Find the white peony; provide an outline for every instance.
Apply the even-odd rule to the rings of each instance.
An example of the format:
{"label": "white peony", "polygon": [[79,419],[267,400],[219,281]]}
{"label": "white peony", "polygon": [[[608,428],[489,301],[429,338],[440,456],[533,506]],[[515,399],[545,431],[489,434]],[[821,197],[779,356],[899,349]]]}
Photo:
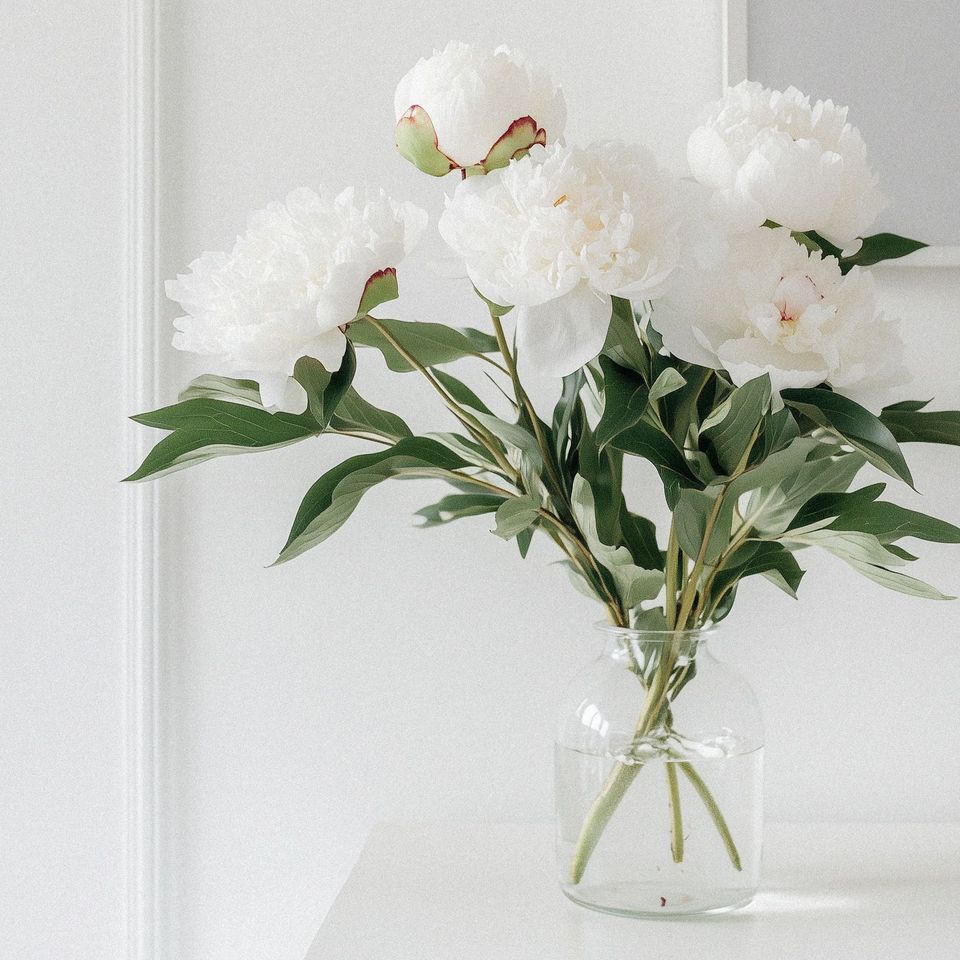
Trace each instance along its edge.
{"label": "white peony", "polygon": [[737,386],[768,372],[774,389],[808,388],[828,381],[838,392],[875,408],[887,389],[903,382],[901,359],[903,351],[897,325],[877,314],[872,274],[856,266],[844,277],[836,259],[809,251],[794,240],[787,229],[758,228],[730,240],[725,257],[710,265],[686,263],[679,268],[669,293],[654,305],[653,322],[673,356],[709,367],[726,369]]}
{"label": "white peony", "polygon": [[842,247],[865,234],[884,206],[876,175],[867,164],[865,145],[859,130],[846,122],[847,108],[835,106],[831,100],[814,102],[792,87],[783,92],[763,88],[759,83],[745,81],[726,91],[725,96],[711,107],[706,122],[692,133],[688,143],[688,162],[694,178],[718,191],[718,202],[731,213],[755,226],[769,220],[797,231],[816,231]]}
{"label": "white peony", "polygon": [[[174,346],[182,350],[219,357],[223,373],[246,373],[258,381],[264,405],[271,408],[303,407],[302,393],[290,379],[296,361],[305,355],[319,359],[328,370],[340,367],[347,342],[341,327],[355,319],[370,281],[393,269],[412,248],[426,224],[426,212],[408,203],[396,204],[381,191],[358,197],[351,187],[332,197],[304,188],[250,216],[246,233],[238,238],[231,252],[204,253],[190,265],[190,272],[166,283],[167,297],[180,303],[187,314],[175,320]],[[390,298],[385,292],[377,302]]]}
{"label": "white peony", "polygon": [[[420,60],[398,83],[395,95],[395,112],[398,123],[398,145],[407,157],[429,172],[441,175],[453,169],[483,165],[499,141],[509,147],[493,166],[503,166],[519,151],[555,140],[562,134],[567,114],[563,94],[547,75],[531,66],[520,54],[501,46],[492,52],[469,44],[452,42],[429,58]],[[406,133],[413,140],[408,149],[402,135],[407,126],[415,129]],[[432,162],[440,162],[438,167],[428,169]],[[431,151],[428,159],[419,151]],[[430,143],[420,142],[426,136]]]}
{"label": "white peony", "polygon": [[605,340],[612,310],[611,295],[647,300],[656,294],[679,260],[679,206],[675,184],[644,148],[604,141],[585,148],[561,147],[539,148],[490,177],[472,177],[459,183],[440,220],[439,229],[446,242],[465,260],[468,275],[480,293],[495,303],[517,306],[517,342],[521,354],[535,371],[558,376],[568,375],[598,355]]}

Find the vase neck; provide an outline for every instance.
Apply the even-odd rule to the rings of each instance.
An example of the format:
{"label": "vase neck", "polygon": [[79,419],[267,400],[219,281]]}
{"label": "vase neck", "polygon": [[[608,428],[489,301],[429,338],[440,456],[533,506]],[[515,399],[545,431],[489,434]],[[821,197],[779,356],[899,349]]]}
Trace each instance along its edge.
{"label": "vase neck", "polygon": [[614,659],[643,664],[654,658],[658,659],[669,652],[677,664],[694,659],[705,648],[712,633],[711,629],[668,631],[647,631],[598,625],[599,631],[605,635],[603,655]]}

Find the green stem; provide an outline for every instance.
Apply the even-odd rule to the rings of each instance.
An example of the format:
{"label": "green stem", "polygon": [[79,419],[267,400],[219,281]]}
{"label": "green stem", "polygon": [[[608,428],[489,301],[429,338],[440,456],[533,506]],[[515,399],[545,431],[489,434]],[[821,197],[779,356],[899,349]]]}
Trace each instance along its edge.
{"label": "green stem", "polygon": [[[707,809],[722,840],[729,858],[734,868],[738,871],[742,870],[741,859],[737,848],[725,819],[707,785],[689,762],[685,761],[678,761],[681,770],[687,777]],[[671,762],[667,766],[674,766]]]}
{"label": "green stem", "polygon": [[676,764],[672,762],[666,762],[665,767],[668,784],[668,794],[671,813],[671,850],[675,864],[683,861],[684,851],[684,844],[683,829],[678,780],[676,770]]}
{"label": "green stem", "polygon": [[591,856],[605,829],[630,785],[642,767],[643,763],[623,764],[618,762],[598,795],[593,802],[588,812],[574,851],[570,868],[570,879],[573,884],[578,884],[581,880]]}
{"label": "green stem", "polygon": [[495,437],[477,420],[456,402],[423,364],[412,355],[389,331],[380,321],[368,314],[365,318],[381,334],[408,363],[421,373],[438,394],[448,408],[486,448],[509,479],[515,483],[518,479],[518,474],[506,459]]}
{"label": "green stem", "polygon": [[552,452],[543,433],[539,418],[533,405],[521,382],[514,357],[509,348],[500,319],[491,310],[490,315],[499,348],[510,376],[518,406],[525,410],[529,419],[547,471],[551,482],[561,497],[564,493],[564,486],[556,469]]}

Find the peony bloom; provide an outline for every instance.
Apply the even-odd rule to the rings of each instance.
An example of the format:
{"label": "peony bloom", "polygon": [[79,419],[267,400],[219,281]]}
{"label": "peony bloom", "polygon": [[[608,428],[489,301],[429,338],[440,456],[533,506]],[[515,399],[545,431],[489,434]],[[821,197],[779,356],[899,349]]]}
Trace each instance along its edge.
{"label": "peony bloom", "polygon": [[558,146],[536,149],[494,176],[469,178],[458,185],[438,224],[445,241],[464,259],[470,279],[481,294],[495,303],[517,306],[517,340],[519,349],[534,370],[563,377],[599,355],[611,317],[611,296],[649,299],[676,266],[679,253],[679,209],[675,184],[645,149],[616,142],[602,142],[583,149]]}
{"label": "peony bloom", "polygon": [[859,130],[846,122],[847,109],[822,100],[813,104],[794,87],[782,92],[765,89],[758,83],[745,81],[732,88],[711,108],[706,122],[692,133],[688,145],[688,161],[694,178],[717,191],[719,204],[754,226],[769,220],[797,231],[816,231],[842,247],[868,231],[884,205],[877,178],[866,161],[866,148]]}
{"label": "peony bloom", "polygon": [[877,314],[872,274],[856,266],[844,277],[836,259],[809,251],[794,240],[787,229],[757,228],[730,241],[725,257],[709,266],[685,264],[678,271],[670,292],[655,305],[652,319],[670,353],[684,360],[727,371],[737,386],[768,372],[774,390],[812,387],[827,381],[840,393],[874,408],[886,389],[903,382],[900,360],[903,351],[896,324]]}
{"label": "peony bloom", "polygon": [[231,253],[204,253],[190,265],[190,272],[166,283],[167,297],[180,303],[187,314],[173,321],[178,331],[172,342],[177,349],[219,357],[224,373],[246,372],[258,381],[264,406],[289,409],[299,391],[289,379],[299,357],[315,357],[329,370],[340,367],[346,344],[341,327],[357,318],[362,299],[366,310],[396,296],[395,267],[412,248],[426,224],[426,212],[408,203],[396,204],[381,191],[357,199],[351,187],[332,198],[305,188],[292,192],[284,203],[274,203],[250,216],[246,233],[238,238]]}
{"label": "peony bloom", "polygon": [[555,140],[562,134],[566,116],[564,96],[544,72],[534,69],[522,56],[502,46],[491,52],[468,44],[452,42],[428,59],[421,59],[399,82],[395,95],[397,145],[403,155],[425,172],[440,176],[458,168],[479,168],[484,171],[503,166],[533,145]]}

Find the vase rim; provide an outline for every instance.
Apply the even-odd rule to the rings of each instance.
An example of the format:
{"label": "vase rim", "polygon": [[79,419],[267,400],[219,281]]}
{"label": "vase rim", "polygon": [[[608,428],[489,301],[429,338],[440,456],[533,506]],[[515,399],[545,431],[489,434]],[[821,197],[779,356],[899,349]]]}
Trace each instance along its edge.
{"label": "vase rim", "polygon": [[609,637],[613,637],[625,640],[652,642],[667,642],[675,638],[690,642],[694,641],[705,640],[716,633],[716,625],[709,624],[702,627],[679,630],[656,630],[618,626],[605,621],[598,621],[593,624],[595,629]]}

